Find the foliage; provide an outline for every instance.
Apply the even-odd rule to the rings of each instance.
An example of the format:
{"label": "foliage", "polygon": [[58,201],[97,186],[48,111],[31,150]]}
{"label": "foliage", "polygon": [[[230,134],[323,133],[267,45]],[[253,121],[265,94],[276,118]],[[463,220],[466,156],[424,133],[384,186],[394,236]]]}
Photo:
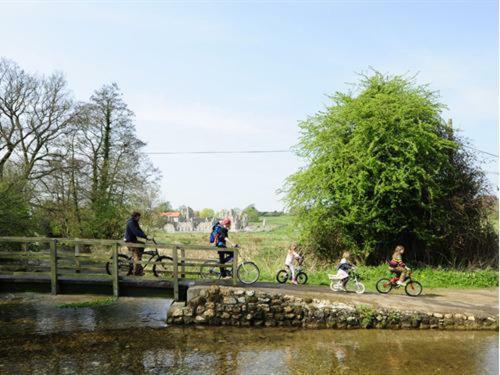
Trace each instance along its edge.
{"label": "foliage", "polygon": [[213,209],[209,208],[203,208],[198,214],[199,217],[204,219],[207,218],[211,218],[215,217],[215,212]]}
{"label": "foliage", "polygon": [[[29,74],[13,62],[1,58],[0,63],[0,183],[3,189],[15,178],[15,189],[2,190],[2,195],[9,194],[2,202],[0,216],[23,221],[17,227],[12,220],[12,228],[22,235],[28,216],[40,234],[52,236],[73,237],[118,238],[122,235],[125,220],[132,210],[143,210],[145,223],[149,220],[158,195],[157,170],[153,168],[142,151],[144,144],[135,134],[134,115],[122,98],[121,92],[116,84],[106,85],[95,91],[88,102],[77,103],[70,97],[66,82],[61,73],[53,74],[47,77]],[[12,170],[17,171],[12,178]]]}
{"label": "foliage", "polygon": [[0,226],[2,235],[7,236],[24,236],[29,235],[32,229],[32,224],[29,207],[25,194],[22,190],[22,186],[20,186],[15,182],[4,179],[0,181]]}
{"label": "foliage", "polygon": [[485,221],[485,214],[479,196],[485,192],[484,174],[474,166],[474,159],[466,150],[462,141],[455,136],[451,123],[447,124],[440,117],[443,107],[436,94],[428,89],[400,76],[389,77],[376,73],[361,80],[357,94],[336,92],[331,98],[332,106],[300,123],[301,139],[296,151],[309,162],[307,166],[288,178],[285,190],[290,210],[294,213],[301,232],[301,240],[316,254],[325,259],[336,259],[343,250],[349,249],[358,260],[375,264],[388,257],[395,244],[402,243],[408,249],[406,257],[429,264],[446,264],[455,265],[486,260],[498,262],[496,247],[497,238]]}
{"label": "foliage", "polygon": [[247,215],[249,222],[257,222],[259,219],[259,213],[256,208],[254,204],[252,204],[248,206],[243,210],[243,213]]}

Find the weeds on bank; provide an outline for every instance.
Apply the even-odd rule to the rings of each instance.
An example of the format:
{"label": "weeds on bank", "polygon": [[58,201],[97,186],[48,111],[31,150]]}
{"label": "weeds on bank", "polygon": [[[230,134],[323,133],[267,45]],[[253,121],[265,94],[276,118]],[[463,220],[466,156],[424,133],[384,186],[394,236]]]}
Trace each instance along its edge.
{"label": "weeds on bank", "polygon": [[77,302],[65,303],[57,305],[58,308],[79,308],[96,307],[110,305],[116,302],[117,299],[113,297],[112,297],[102,299],[94,300]]}

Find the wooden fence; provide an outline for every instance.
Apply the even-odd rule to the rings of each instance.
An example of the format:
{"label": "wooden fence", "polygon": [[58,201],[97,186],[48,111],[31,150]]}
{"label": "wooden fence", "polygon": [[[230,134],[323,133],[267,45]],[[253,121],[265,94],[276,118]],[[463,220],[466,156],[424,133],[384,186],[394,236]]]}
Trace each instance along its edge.
{"label": "wooden fence", "polygon": [[[188,278],[199,278],[201,274],[200,270],[205,261],[211,261],[211,266],[228,268],[232,269],[232,281],[235,286],[237,279],[238,249],[227,249],[234,252],[232,261],[221,265],[216,259],[200,258],[201,252],[210,252],[216,256],[216,248],[168,243],[128,243],[123,241],[111,240],[79,239],[36,237],[0,237],[0,275],[25,276],[37,275],[50,277],[51,293],[56,295],[59,291],[59,279],[65,276],[78,277],[86,280],[93,278],[108,279],[113,288],[113,296],[118,297],[120,293],[120,280],[129,277],[120,275],[119,265],[124,257],[120,253],[121,249],[137,247],[148,249],[155,248],[160,255],[166,258],[162,261],[156,261],[148,263],[151,267],[161,265],[164,271],[157,280],[171,280],[175,300],[179,300],[179,281]],[[107,248],[111,250],[111,255],[102,251]],[[106,273],[106,262],[109,262],[108,267],[110,275]],[[102,256],[96,257],[98,251]]]}

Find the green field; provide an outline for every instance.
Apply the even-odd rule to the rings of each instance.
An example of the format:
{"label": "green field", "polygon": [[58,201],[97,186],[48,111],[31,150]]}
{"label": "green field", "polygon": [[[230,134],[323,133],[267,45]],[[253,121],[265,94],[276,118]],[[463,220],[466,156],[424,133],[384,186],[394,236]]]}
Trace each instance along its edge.
{"label": "green field", "polygon": [[[258,232],[230,232],[230,238],[241,246],[243,258],[254,261],[259,267],[261,271],[260,281],[274,281],[276,272],[284,267],[284,261],[287,249],[292,239],[296,237],[290,216],[281,216],[279,217],[266,217],[266,224],[272,228],[268,231]],[[461,270],[427,267],[414,270],[414,278],[422,282],[424,288],[441,288],[445,287],[460,288],[481,288],[498,286],[498,270],[494,269],[476,270]],[[303,268],[309,277],[309,283],[317,285],[329,285],[328,273],[336,273],[336,265],[320,262],[312,256],[306,256]],[[208,233],[166,233],[162,231],[155,234],[157,240],[168,242],[177,242],[187,245],[208,245]],[[374,285],[378,279],[387,275],[387,266],[381,265],[376,267],[360,266],[358,271],[367,289],[374,290]]]}

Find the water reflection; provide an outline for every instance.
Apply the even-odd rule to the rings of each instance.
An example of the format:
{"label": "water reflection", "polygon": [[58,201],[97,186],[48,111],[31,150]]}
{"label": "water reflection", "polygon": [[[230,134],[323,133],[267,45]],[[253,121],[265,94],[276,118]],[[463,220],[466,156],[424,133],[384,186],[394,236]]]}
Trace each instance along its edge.
{"label": "water reflection", "polygon": [[163,327],[162,318],[166,308],[163,304],[139,299],[135,302],[124,300],[120,304],[98,308],[72,309],[53,309],[46,303],[36,301],[41,306],[33,306],[26,300],[10,303],[0,302],[0,374],[144,374],[379,374],[498,374],[498,334],[494,332],[471,332],[348,330],[343,331],[290,329],[194,328]]}

